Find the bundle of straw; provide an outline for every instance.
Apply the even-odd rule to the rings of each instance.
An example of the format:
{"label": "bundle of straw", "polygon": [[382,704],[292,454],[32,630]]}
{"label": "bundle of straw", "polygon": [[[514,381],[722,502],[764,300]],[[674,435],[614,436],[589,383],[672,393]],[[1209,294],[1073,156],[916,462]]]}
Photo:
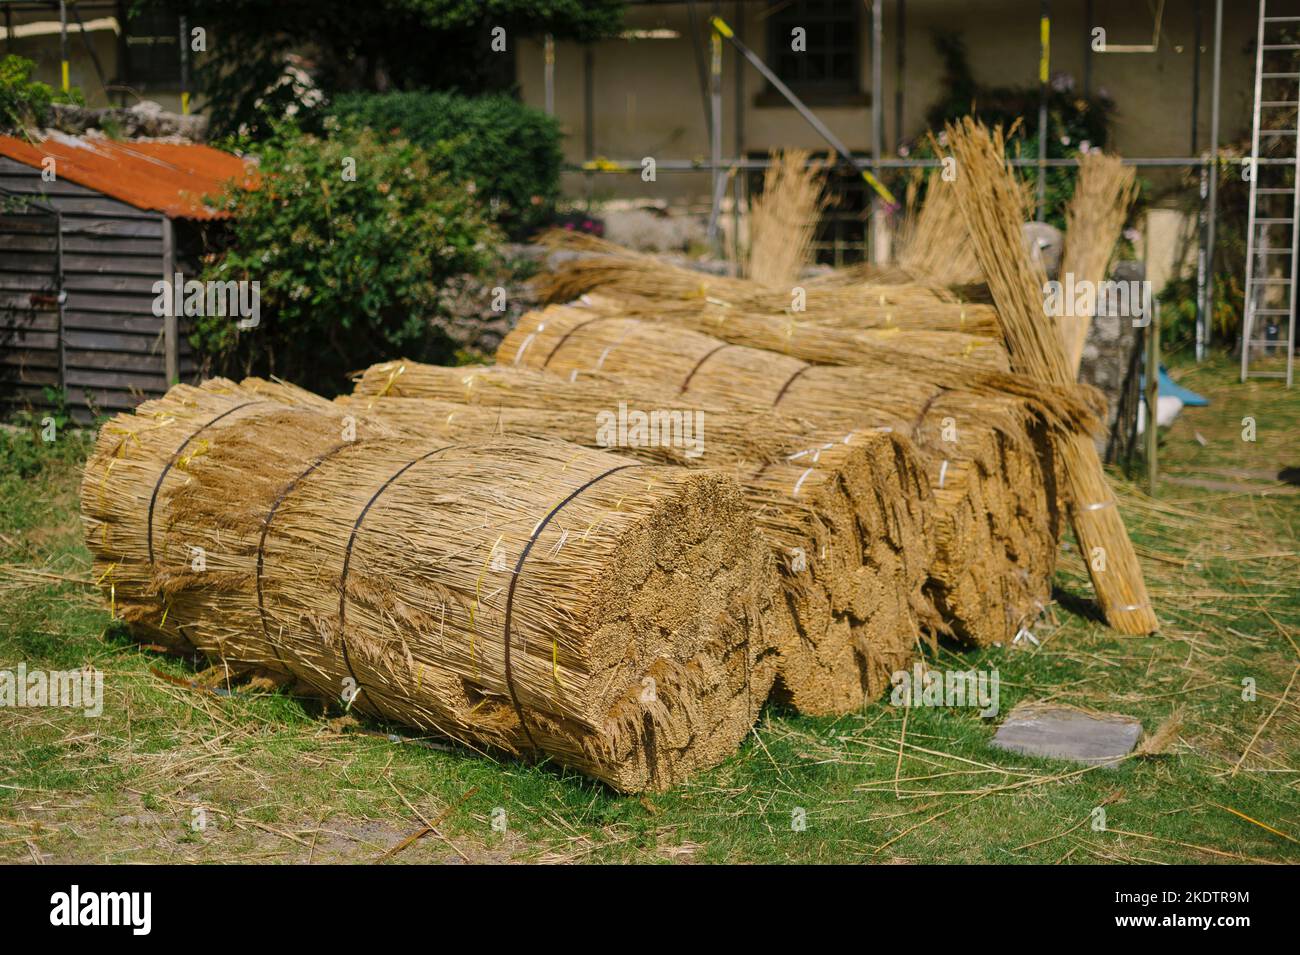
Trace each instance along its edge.
{"label": "bundle of straw", "polygon": [[[938,386],[991,396],[1007,395],[1029,401],[1051,426],[1067,430],[1092,431],[1099,425],[1097,415],[1105,401],[1091,386],[1062,386],[1005,372],[1005,353],[1001,345],[986,345],[981,339],[967,339],[962,351],[966,361],[926,353],[935,336],[904,328],[893,340],[911,347],[892,347],[885,331],[872,339],[859,332],[797,321],[792,317],[760,314],[709,299],[698,305],[648,307],[643,300],[597,294],[585,297],[573,305],[599,313],[681,326],[732,343],[784,354],[816,364],[851,365],[891,374],[906,373]],[[940,340],[954,344],[963,340],[952,337]],[[995,321],[992,309],[988,309],[988,320]]]}
{"label": "bundle of straw", "polygon": [[[950,146],[961,170],[956,185],[963,216],[995,301],[1012,365],[1015,371],[1063,385],[1075,379],[1054,324],[1044,316],[1043,297],[1046,280],[1041,267],[1026,255],[1021,237],[1021,195],[1011,170],[1007,167],[1001,135],[968,118],[947,130]],[[1143,634],[1155,630],[1159,624],[1149,601],[1137,558],[1092,441],[1085,435],[1059,438],[1057,445],[1062,479],[1070,505],[1073,527],[1083,554],[1087,557],[1091,580],[1109,624],[1124,633]]]}
{"label": "bundle of straw", "polygon": [[[1079,172],[1074,194],[1066,208],[1066,234],[1061,269],[1062,276],[1072,275],[1076,283],[1086,279],[1096,289],[1105,280],[1112,257],[1130,210],[1138,195],[1135,167],[1125,167],[1119,157],[1093,151],[1079,157]],[[1068,365],[1077,379],[1092,314],[1063,315],[1058,319]]]}
{"label": "bundle of straw", "polygon": [[788,287],[796,283],[805,267],[812,263],[812,245],[820,213],[827,203],[822,166],[809,164],[810,154],[807,150],[792,149],[771,154],[771,162],[765,173],[762,192],[750,204],[750,245],[746,270],[747,277],[760,284],[775,287]]}
{"label": "bundle of straw", "polygon": [[[825,319],[842,310],[852,311],[863,306],[905,306],[917,310],[917,316],[901,318],[927,328],[931,306],[961,303],[958,295],[931,281],[908,282],[906,273],[873,266],[855,266],[790,282],[781,287],[770,287],[751,280],[705,273],[688,268],[662,257],[636,251],[589,235],[557,230],[542,235],[540,243],[565,257],[554,256],[548,271],[537,280],[537,288],[547,301],[563,303],[593,290],[635,294],[661,303],[706,296],[722,298],[730,304],[788,311],[793,286],[805,289],[813,303],[809,310]],[[952,313],[939,309],[938,319]]]}
{"label": "bundle of straw", "polygon": [[929,175],[924,199],[918,212],[905,223],[898,256],[898,264],[910,273],[945,286],[973,284],[983,281],[983,275],[971,245],[969,235],[963,223],[956,195],[951,182],[945,181],[940,171],[936,170]]}
{"label": "bundle of straw", "polygon": [[[914,656],[922,618],[931,625],[930,609],[921,594],[930,560],[925,521],[929,490],[907,442],[897,435],[873,430],[828,434],[800,430],[780,416],[673,402],[669,412],[663,393],[612,380],[568,382],[558,377],[511,368],[453,369],[402,362],[373,367],[363,377],[356,396],[338,401],[356,414],[377,416],[387,425],[411,434],[437,433],[460,441],[498,432],[549,435],[584,444],[603,441],[598,419],[630,404],[635,415],[697,414],[703,427],[701,453],[685,462],[697,467],[724,468],[738,479],[778,564],[797,629],[779,648],[779,697],[802,712],[820,715],[846,713],[881,694],[894,671],[905,668]],[[654,441],[632,440],[625,452],[648,461],[677,460],[680,450]],[[447,397],[460,397],[476,403],[452,404]]]}
{"label": "bundle of straw", "polygon": [[[268,669],[367,713],[445,735],[468,745],[550,757],[625,790],[662,789],[731,754],[748,731],[775,678],[775,630],[788,624],[771,561],[737,485],[720,473],[655,467],[558,442],[517,438],[475,445],[388,438],[346,441],[347,416],[261,397],[223,382],[210,391],[180,387],[105,428],[87,468],[82,497],[88,542],[99,566],[151,566],[144,589],[166,607],[166,622],[149,626],[173,629],[217,661]],[[140,509],[139,478],[155,488],[158,516],[147,556],[133,509]],[[175,438],[190,430],[184,454],[151,439],[160,430]]]}
{"label": "bundle of straw", "polygon": [[[846,366],[811,365],[784,355],[726,343],[697,333],[574,308],[555,306],[524,316],[500,346],[497,361],[577,377],[590,371],[624,376],[661,389],[666,402],[692,396],[742,407],[763,407],[838,428],[888,427],[908,436],[921,434],[928,419],[935,431],[950,438],[922,448],[930,487],[943,487],[951,460],[971,460],[977,480],[989,485],[977,506],[937,515],[936,520],[959,519],[964,513],[990,523],[990,551],[979,560],[980,572],[995,576],[1004,573],[1017,593],[1011,606],[975,607],[954,614],[953,631],[976,643],[998,642],[1010,636],[1044,601],[1056,543],[1056,524],[1040,470],[1042,457],[1030,429],[1036,417],[1030,403],[1000,395],[990,397],[941,389],[904,374]],[[931,573],[943,575],[968,572],[960,558],[940,555]],[[1036,534],[1037,542],[1029,548],[1009,543],[1024,533]],[[952,403],[942,415],[935,407],[941,398]],[[969,532],[954,537],[978,539]]]}

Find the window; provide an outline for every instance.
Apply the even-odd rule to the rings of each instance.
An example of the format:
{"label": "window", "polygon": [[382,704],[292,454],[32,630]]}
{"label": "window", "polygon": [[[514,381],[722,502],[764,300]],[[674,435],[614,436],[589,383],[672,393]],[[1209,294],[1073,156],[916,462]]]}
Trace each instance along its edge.
{"label": "window", "polygon": [[[860,97],[860,47],[861,29],[859,0],[778,0],[768,18],[769,62],[779,77],[800,97],[824,101],[838,99],[851,101]],[[804,31],[804,50],[791,49],[796,28]],[[769,91],[779,99],[781,94]]]}
{"label": "window", "polygon": [[128,84],[142,90],[176,88],[180,82],[179,19],[164,10],[150,9],[129,17],[124,35]]}

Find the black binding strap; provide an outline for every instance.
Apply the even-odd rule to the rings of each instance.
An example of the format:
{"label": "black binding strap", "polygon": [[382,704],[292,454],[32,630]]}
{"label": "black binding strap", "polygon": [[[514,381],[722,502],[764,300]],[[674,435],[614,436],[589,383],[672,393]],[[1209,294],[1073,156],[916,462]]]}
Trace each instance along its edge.
{"label": "black binding strap", "polygon": [[788,390],[794,382],[796,380],[813,366],[810,364],[806,364],[790,376],[778,392],[772,403],[773,409],[780,402]]}
{"label": "black binding strap", "polygon": [[586,320],[576,325],[570,329],[562,336],[543,362],[540,367],[543,369],[547,368],[562,346],[568,341],[570,337],[583,328],[596,322],[615,318],[620,316],[608,315],[601,315]]}
{"label": "black binding strap", "polygon": [[530,731],[513,684],[511,656],[511,627],[514,598],[517,584],[526,560],[541,533],[556,515],[568,504],[589,488],[608,477],[623,470],[645,466],[638,464],[626,464],[611,469],[591,479],[573,491],[551,510],[535,529],[523,549],[517,561],[508,590],[504,621],[504,673],[509,694],[521,726],[533,749],[540,749]]}
{"label": "black binding strap", "polygon": [[345,619],[347,595],[346,584],[353,548],[362,523],[371,508],[385,491],[400,477],[415,465],[433,456],[459,446],[449,445],[430,451],[411,461],[402,467],[385,481],[374,493],[363,508],[356,520],[347,544],[340,579],[339,620],[339,637],[343,661],[359,692],[362,685],[351,664],[345,636]]}
{"label": "black binding strap", "polygon": [[261,629],[264,639],[271,647],[276,658],[286,670],[293,674],[293,669],[282,656],[276,643],[270,639],[264,603],[263,573],[264,569],[264,549],[272,522],[279,507],[291,492],[306,478],[315,471],[329,458],[343,449],[351,446],[353,442],[344,442],[332,448],[315,459],[309,467],[286,484],[277,495],[264,520],[257,549],[255,585]]}
{"label": "black binding strap", "polygon": [[933,405],[944,393],[944,389],[938,389],[925,403],[916,418],[911,428],[910,437],[915,437],[920,428]]}
{"label": "black binding strap", "polygon": [[148,558],[151,565],[155,562],[153,539],[153,519],[156,503],[163,481],[191,441],[206,429],[234,412],[251,405],[265,403],[263,400],[254,400],[237,405],[211,419],[187,437],[176,450],[161,471],[152,491],[147,513],[147,548]]}
{"label": "black binding strap", "polygon": [[702,356],[683,381],[678,394],[683,394],[687,391],[692,380],[703,364],[716,353],[729,347],[733,347],[731,343],[723,343],[708,352]]}

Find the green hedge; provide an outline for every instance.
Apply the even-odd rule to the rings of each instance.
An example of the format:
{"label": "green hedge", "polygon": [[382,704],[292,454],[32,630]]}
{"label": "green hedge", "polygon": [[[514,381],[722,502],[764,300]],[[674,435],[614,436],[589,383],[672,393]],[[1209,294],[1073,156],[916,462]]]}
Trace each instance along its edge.
{"label": "green hedge", "polygon": [[439,92],[403,92],[381,94],[347,94],[334,101],[327,112],[345,125],[369,127],[385,137],[401,137],[426,147],[443,146],[432,151],[442,169],[454,181],[473,182],[486,207],[496,200],[495,219],[510,234],[518,238],[549,222],[558,193],[562,160],[560,125],[552,118],[505,95],[471,97]]}
{"label": "green hedge", "polygon": [[450,357],[453,345],[433,326],[440,309],[439,291],[451,277],[480,271],[494,263],[499,233],[483,216],[482,207],[464,186],[433,170],[430,151],[402,140],[382,142],[370,131],[345,130],[327,138],[306,135],[286,124],[258,147],[260,187],[253,191],[230,188],[219,201],[233,216],[223,247],[205,256],[202,280],[259,282],[261,314],[258,326],[241,330],[235,318],[215,314],[196,318],[191,342],[206,357],[209,372],[278,375],[331,396],[347,388],[347,373],[395,355],[439,362]]}

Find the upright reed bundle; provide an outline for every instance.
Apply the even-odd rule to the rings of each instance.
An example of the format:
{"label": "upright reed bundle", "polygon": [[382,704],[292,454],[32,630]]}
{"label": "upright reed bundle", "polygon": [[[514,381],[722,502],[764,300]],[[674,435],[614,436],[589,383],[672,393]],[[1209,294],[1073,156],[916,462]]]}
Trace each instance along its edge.
{"label": "upright reed bundle", "polygon": [[826,203],[824,175],[820,165],[809,165],[810,153],[806,150],[793,149],[771,154],[771,163],[765,173],[762,192],[750,204],[750,239],[746,275],[761,286],[786,287],[795,284],[804,268],[812,262],[812,244],[819,216]]}
{"label": "upright reed bundle", "polygon": [[[1066,233],[1061,269],[1061,276],[1071,275],[1076,283],[1087,280],[1096,290],[1106,278],[1108,267],[1129,212],[1138,194],[1135,168],[1124,166],[1119,157],[1093,151],[1081,156],[1075,192],[1065,211]],[[1084,345],[1093,314],[1063,315],[1059,320],[1067,361],[1074,377],[1078,375]]]}
{"label": "upright reed bundle", "polygon": [[[921,596],[928,568],[928,486],[907,442],[894,434],[872,430],[822,434],[792,431],[792,422],[778,416],[702,407],[606,379],[596,388],[590,383],[506,368],[448,369],[403,362],[369,370],[360,387],[372,393],[338,401],[357,415],[372,415],[402,432],[469,440],[497,432],[550,435],[583,444],[602,443],[610,437],[598,422],[614,410],[635,416],[684,414],[698,417],[698,454],[683,460],[694,467],[722,467],[737,478],[756,514],[762,533],[776,558],[797,629],[779,645],[779,695],[803,713],[832,714],[847,712],[882,693],[892,672],[909,664],[919,638],[919,620],[932,612]],[[624,452],[647,461],[679,460],[681,450],[656,439],[661,435],[627,431]],[[432,398],[396,397],[392,395],[468,396],[478,404],[459,405]],[[734,444],[744,425],[755,437]],[[770,460],[746,457],[758,449]]]}
{"label": "upright reed bundle", "polygon": [[[1055,325],[1044,316],[1043,295],[1046,280],[1041,267],[1025,254],[1021,238],[1021,196],[1013,174],[1006,165],[1001,137],[967,117],[956,127],[948,126],[948,141],[962,171],[956,184],[963,215],[995,301],[1014,370],[1061,385],[1074,379]],[[1059,438],[1058,453],[1075,533],[1088,562],[1092,583],[1108,622],[1120,632],[1138,634],[1154,631],[1159,625],[1149,600],[1138,561],[1092,441],[1085,435]]]}
{"label": "upright reed bundle", "polygon": [[[736,483],[718,473],[656,467],[558,442],[517,438],[473,445],[391,438],[349,440],[349,428],[371,426],[349,415],[287,405],[222,383],[215,391],[179,388],[146,406],[138,428],[125,414],[103,435],[87,468],[83,498],[89,544],[98,561],[150,567],[141,589],[158,594],[171,627],[214,659],[276,671],[358,709],[476,745],[550,757],[625,790],[667,787],[735,751],[774,681],[776,633],[789,619],[776,601],[775,571]],[[203,451],[179,456],[148,454],[150,427],[183,413]],[[119,497],[138,508],[144,471],[164,516],[147,550],[136,525],[121,528]]]}
{"label": "upright reed bundle", "polygon": [[[813,365],[775,353],[724,343],[702,334],[554,305],[543,312],[526,314],[498,350],[498,361],[577,377],[590,371],[625,376],[662,389],[665,402],[694,396],[744,407],[764,407],[837,428],[888,427],[910,436],[926,433],[926,422],[946,439],[926,447],[926,471],[931,487],[943,487],[951,460],[970,460],[975,480],[989,485],[977,506],[940,514],[936,520],[958,519],[967,514],[990,524],[990,552],[980,556],[981,572],[1010,579],[1018,592],[1014,605],[971,609],[969,620],[954,614],[953,631],[974,642],[993,642],[1011,635],[1044,599],[1056,544],[1056,523],[1045,490],[1040,454],[1030,427],[1035,417],[1029,403],[1006,396],[986,396],[941,389],[905,374],[845,366]],[[941,554],[932,570],[939,574],[965,572],[966,566]],[[1011,543],[1017,535],[1033,532],[1039,538],[1033,547]],[[971,532],[948,536],[974,540],[982,537]],[[1049,555],[1041,561],[1020,557],[1025,553]],[[1010,488],[1008,474],[1026,478]]]}
{"label": "upright reed bundle", "polygon": [[898,255],[899,265],[910,272],[945,286],[972,284],[983,281],[983,276],[964,225],[953,184],[943,179],[942,171],[935,170],[928,176],[925,198],[915,216],[910,218],[905,227]]}

